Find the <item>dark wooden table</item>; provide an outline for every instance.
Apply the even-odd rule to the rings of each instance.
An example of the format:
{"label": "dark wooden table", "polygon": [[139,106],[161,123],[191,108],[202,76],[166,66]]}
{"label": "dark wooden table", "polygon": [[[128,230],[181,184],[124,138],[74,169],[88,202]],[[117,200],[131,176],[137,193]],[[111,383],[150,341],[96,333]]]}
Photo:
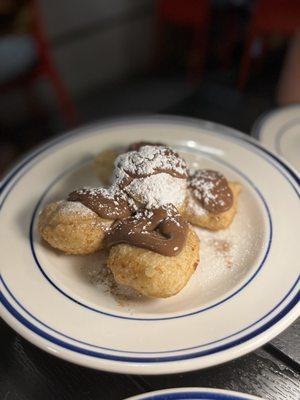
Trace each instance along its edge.
{"label": "dark wooden table", "polygon": [[104,400],[120,400],[130,396],[153,390],[175,387],[193,386],[217,388],[240,391],[274,400],[300,400],[300,342],[299,338],[300,320],[273,341],[254,352],[231,362],[213,368],[182,374],[159,376],[135,376],[106,373],[77,366],[54,357],[33,346],[9,328],[4,322],[0,320],[0,400],[7,400]]}
{"label": "dark wooden table", "polygon": [[[135,376],[106,373],[89,369],[74,365],[54,357],[40,350],[26,341],[8,327],[4,322],[0,320],[0,400],[95,400],[120,400],[130,396],[149,391],[174,387],[192,386],[218,388],[238,391],[259,396],[266,399],[279,400],[300,400],[300,319],[273,341],[258,350],[231,362],[215,367],[190,373],[161,376]],[[205,110],[205,105],[197,104],[197,99],[191,97],[167,112],[186,115],[199,116],[205,119],[213,119],[217,122],[226,123],[237,128],[244,129],[253,122],[250,117],[239,126],[235,121],[242,121],[239,117],[230,124],[228,113],[223,110],[221,114],[214,112],[214,119],[200,112]]]}

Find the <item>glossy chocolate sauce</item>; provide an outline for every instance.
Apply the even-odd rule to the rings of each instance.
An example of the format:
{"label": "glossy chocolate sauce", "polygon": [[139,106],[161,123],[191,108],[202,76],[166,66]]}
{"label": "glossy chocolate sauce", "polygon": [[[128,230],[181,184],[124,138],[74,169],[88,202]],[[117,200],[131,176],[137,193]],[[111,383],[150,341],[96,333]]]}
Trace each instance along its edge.
{"label": "glossy chocolate sauce", "polygon": [[216,171],[212,170],[199,170],[192,174],[189,178],[188,185],[194,197],[200,204],[204,209],[211,213],[216,214],[227,211],[232,207],[233,203],[233,195],[232,191],[229,186],[226,178],[220,173]]}
{"label": "glossy chocolate sauce", "polygon": [[[177,153],[168,147],[164,146],[155,146],[143,145],[138,150],[125,153],[119,156],[116,161],[116,170],[123,171],[123,172],[127,178],[126,184],[130,183],[131,180],[137,178],[142,178],[161,173],[166,173],[177,178],[186,179],[188,175],[188,171],[186,163]],[[121,185],[124,187],[125,184]]]}
{"label": "glossy chocolate sauce", "polygon": [[70,193],[68,197],[68,201],[79,202],[81,203],[93,211],[101,217],[107,219],[116,219],[127,218],[131,215],[131,211],[126,198],[122,193],[110,193],[108,190],[100,188],[93,189],[87,188],[76,190]]}
{"label": "glossy chocolate sauce", "polygon": [[178,213],[174,206],[173,208],[160,208],[140,211],[135,215],[129,218],[116,222],[108,234],[106,240],[107,247],[123,243],[142,248],[147,249],[165,256],[175,256],[180,253],[186,241],[188,230],[188,224]]}

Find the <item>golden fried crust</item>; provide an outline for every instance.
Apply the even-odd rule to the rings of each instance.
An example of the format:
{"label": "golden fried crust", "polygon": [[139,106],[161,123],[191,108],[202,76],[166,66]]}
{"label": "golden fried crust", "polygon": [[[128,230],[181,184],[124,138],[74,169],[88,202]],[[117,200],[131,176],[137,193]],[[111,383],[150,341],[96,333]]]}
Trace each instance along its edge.
{"label": "golden fried crust", "polygon": [[216,214],[209,213],[207,212],[203,214],[201,213],[197,214],[195,207],[192,205],[196,202],[190,195],[187,203],[186,208],[183,215],[191,224],[204,228],[215,231],[225,229],[231,224],[235,215],[237,211],[238,201],[238,197],[240,193],[241,189],[241,185],[236,182],[229,182],[229,186],[232,190],[234,199],[232,207],[227,211],[222,213]]}
{"label": "golden fried crust", "polygon": [[64,201],[59,201],[47,205],[40,214],[38,226],[39,232],[43,239],[48,242],[51,246],[68,254],[87,254],[92,253],[102,248],[105,232],[109,227],[113,221],[102,219],[95,213],[88,209],[84,210],[80,212],[76,208],[72,211],[72,206],[69,208],[70,202]]}
{"label": "golden fried crust", "polygon": [[186,202],[185,202],[181,205],[177,206],[177,209],[180,215],[184,216],[185,214],[186,206]]}
{"label": "golden fried crust", "polygon": [[110,149],[103,151],[97,155],[94,161],[93,165],[96,176],[100,179],[101,182],[108,185],[110,182],[111,177],[113,173],[114,167],[114,162],[119,153],[114,150]]}
{"label": "golden fried crust", "polygon": [[199,258],[199,239],[195,232],[190,228],[188,234],[186,243],[183,249],[177,256],[169,257],[144,249],[124,244],[117,245],[112,247],[109,253],[107,264],[111,270],[117,282],[133,288],[147,297],[164,298],[172,296],[178,293],[186,285],[198,264]]}

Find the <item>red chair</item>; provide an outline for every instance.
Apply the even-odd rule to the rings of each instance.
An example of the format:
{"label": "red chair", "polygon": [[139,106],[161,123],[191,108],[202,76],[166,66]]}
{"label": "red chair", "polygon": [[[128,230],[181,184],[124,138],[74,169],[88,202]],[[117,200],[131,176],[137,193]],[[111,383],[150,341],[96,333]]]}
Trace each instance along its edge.
{"label": "red chair", "polygon": [[47,78],[51,84],[57,97],[60,108],[63,115],[68,126],[72,127],[78,124],[78,118],[75,106],[56,68],[51,55],[49,43],[46,37],[42,20],[40,14],[37,0],[29,0],[28,5],[30,13],[30,20],[31,30],[30,34],[34,43],[35,53],[31,68],[27,69],[11,80],[0,85],[0,93],[21,87],[26,89],[30,89],[31,85],[38,79],[42,77]]}
{"label": "red chair", "polygon": [[247,37],[241,62],[238,80],[238,86],[240,90],[244,89],[248,79],[251,63],[251,52],[255,41],[259,38],[264,39],[273,34],[279,34],[285,37],[291,37],[300,27],[300,0],[258,0],[255,5],[249,25]]}
{"label": "red chair", "polygon": [[211,0],[160,0],[157,4],[158,30],[158,39],[160,43],[163,40],[162,35],[165,22],[167,22],[178,26],[191,28],[193,33],[193,37],[188,56],[188,74],[191,79],[199,79],[201,76],[204,64],[209,31]]}

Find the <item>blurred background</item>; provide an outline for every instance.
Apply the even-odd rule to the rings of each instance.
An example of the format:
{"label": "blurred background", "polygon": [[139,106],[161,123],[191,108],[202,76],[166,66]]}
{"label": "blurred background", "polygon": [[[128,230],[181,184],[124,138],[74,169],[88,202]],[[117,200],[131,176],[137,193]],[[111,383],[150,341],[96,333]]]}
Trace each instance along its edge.
{"label": "blurred background", "polygon": [[59,0],[0,0],[0,175],[25,152],[50,137],[76,126],[114,116],[144,113],[165,113],[192,116],[225,124],[249,133],[252,125],[260,114],[276,106],[300,102],[300,0],[294,0]]}

